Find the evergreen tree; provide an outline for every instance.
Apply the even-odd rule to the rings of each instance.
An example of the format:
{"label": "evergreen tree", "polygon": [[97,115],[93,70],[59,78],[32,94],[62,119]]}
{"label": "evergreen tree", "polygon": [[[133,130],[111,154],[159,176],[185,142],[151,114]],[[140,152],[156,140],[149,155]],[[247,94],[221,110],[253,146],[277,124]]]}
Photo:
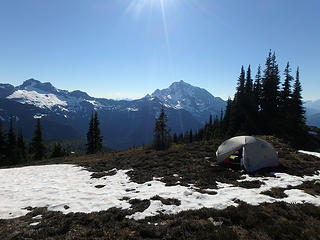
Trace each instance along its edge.
{"label": "evergreen tree", "polygon": [[255,98],[253,92],[253,81],[251,77],[251,70],[250,65],[249,65],[246,76],[245,93],[243,105],[244,106],[243,110],[244,116],[244,120],[242,123],[241,128],[245,133],[252,134],[257,131],[256,130],[256,124],[254,116],[255,114]]}
{"label": "evergreen tree", "polygon": [[182,143],[183,141],[183,133],[180,133],[178,137],[178,143]]}
{"label": "evergreen tree", "polygon": [[223,135],[227,135],[228,129],[229,131],[230,117],[231,113],[232,101],[230,97],[229,97],[227,101],[227,104],[224,116],[222,123],[222,129]]}
{"label": "evergreen tree", "polygon": [[102,152],[102,144],[103,138],[100,133],[101,132],[99,126],[98,114],[96,110],[94,117],[93,124],[93,130],[94,142],[94,146],[95,152]]}
{"label": "evergreen tree", "polygon": [[284,71],[285,80],[282,86],[282,89],[280,93],[280,110],[287,110],[290,106],[291,99],[290,101],[290,99],[292,94],[291,91],[291,82],[293,78],[290,74],[291,70],[288,62]]}
{"label": "evergreen tree", "polygon": [[98,118],[98,114],[96,111],[95,114],[92,113],[91,118],[89,124],[89,128],[87,134],[87,145],[86,143],[87,150],[87,154],[92,154],[103,151],[102,150],[102,141],[103,139],[101,135],[100,134],[99,122]]}
{"label": "evergreen tree", "polygon": [[34,154],[33,157],[34,160],[40,160],[44,158],[45,156],[45,147],[43,142],[42,133],[41,123],[40,119],[37,119],[35,129],[33,138],[31,144],[32,153]]}
{"label": "evergreen tree", "polygon": [[186,131],[184,135],[184,141],[182,142],[186,143],[189,143],[190,142],[189,135],[190,137],[189,132],[190,131]]}
{"label": "evergreen tree", "polygon": [[263,127],[266,134],[272,134],[276,132],[279,128],[278,124],[279,100],[279,88],[280,80],[278,66],[276,60],[275,52],[272,54],[270,50],[266,62],[266,68],[264,71],[264,76],[262,80],[262,87],[261,110],[261,116],[264,120],[264,126]]}
{"label": "evergreen tree", "polygon": [[155,122],[154,135],[154,139],[153,144],[154,142],[154,148],[157,150],[162,150],[166,149],[170,147],[170,131],[167,127],[167,117],[164,110],[164,106],[162,105],[160,114],[158,118],[157,118]]}
{"label": "evergreen tree", "polygon": [[22,130],[20,129],[19,128],[17,141],[18,157],[19,161],[25,161],[26,159],[26,147],[23,137]]}
{"label": "evergreen tree", "polygon": [[53,151],[51,155],[51,158],[62,157],[66,155],[66,153],[65,149],[63,149],[60,143],[55,143]]}
{"label": "evergreen tree", "polygon": [[87,133],[87,141],[86,146],[87,150],[87,154],[93,154],[94,152],[94,125],[93,114],[92,112],[91,117],[89,124],[89,129]]}
{"label": "evergreen tree", "polygon": [[229,126],[227,135],[231,136],[241,131],[241,125],[244,121],[245,120],[245,116],[244,112],[245,112],[244,108],[245,96],[245,74],[243,66],[242,65],[240,75],[238,79],[238,82],[237,91],[234,97],[234,99],[231,106],[230,117]]}
{"label": "evergreen tree", "polygon": [[283,135],[287,135],[288,132],[292,130],[292,125],[290,109],[292,109],[292,98],[291,100],[292,95],[291,90],[291,82],[293,78],[290,74],[291,70],[290,67],[289,62],[288,62],[284,71],[284,75],[285,77],[280,94],[279,109],[279,114],[280,118],[279,119],[280,129],[279,133],[283,136]]}
{"label": "evergreen tree", "polygon": [[178,137],[176,133],[174,133],[173,137],[173,141],[176,145],[178,142]]}
{"label": "evergreen tree", "polygon": [[245,73],[243,65],[241,68],[241,72],[239,77],[238,79],[237,94],[236,92],[237,97],[240,102],[241,103],[242,103],[244,99],[242,98],[244,98],[245,90]]}
{"label": "evergreen tree", "polygon": [[253,81],[251,77],[251,68],[249,64],[247,71],[246,77],[245,88],[245,95],[247,96],[251,96],[253,91]]}
{"label": "evergreen tree", "polygon": [[192,143],[193,141],[193,134],[192,129],[190,129],[189,134],[189,142]]}
{"label": "evergreen tree", "polygon": [[14,132],[13,125],[13,120],[11,116],[10,120],[9,129],[7,134],[6,155],[7,159],[8,157],[9,164],[15,164],[18,162],[17,147],[16,136]]}
{"label": "evergreen tree", "polygon": [[261,82],[262,84],[261,67],[259,64],[257,71],[257,75],[256,73],[255,80],[253,90],[253,106],[254,104],[253,111],[253,120],[255,124],[255,133],[259,133],[261,132],[260,119],[260,108],[262,95]]}
{"label": "evergreen tree", "polygon": [[2,166],[6,164],[7,164],[6,161],[6,146],[5,135],[2,128],[2,122],[0,119],[0,166]]}
{"label": "evergreen tree", "polygon": [[305,125],[305,120],[304,113],[305,115],[305,110],[303,106],[302,95],[301,96],[302,89],[301,85],[300,80],[299,68],[297,68],[296,75],[296,77],[294,85],[294,89],[292,95],[292,118],[296,124],[296,127],[301,128],[303,128]]}

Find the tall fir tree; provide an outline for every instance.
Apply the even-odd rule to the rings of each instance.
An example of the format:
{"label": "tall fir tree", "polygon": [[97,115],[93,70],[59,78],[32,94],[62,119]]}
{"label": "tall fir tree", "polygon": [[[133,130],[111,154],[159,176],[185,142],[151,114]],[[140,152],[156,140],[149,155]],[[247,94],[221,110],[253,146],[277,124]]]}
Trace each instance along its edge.
{"label": "tall fir tree", "polygon": [[103,137],[101,135],[100,126],[99,128],[100,123],[98,118],[98,114],[96,110],[93,121],[93,128],[94,146],[95,152],[102,152],[103,149],[102,148]]}
{"label": "tall fir tree", "polygon": [[86,153],[89,154],[93,154],[94,152],[94,125],[93,114],[92,112],[91,117],[89,124],[89,128],[87,134]]}
{"label": "tall fir tree", "polygon": [[255,101],[255,111],[259,113],[261,101],[261,84],[262,80],[261,71],[261,67],[259,64],[257,71],[257,75],[256,73],[255,79],[253,93]]}
{"label": "tall fir tree", "polygon": [[237,88],[231,108],[229,126],[227,135],[231,136],[241,131],[241,124],[244,122],[245,118],[244,112],[245,92],[245,73],[244,68],[242,65],[240,75],[238,79]]}
{"label": "tall fir tree", "polygon": [[256,132],[256,128],[255,115],[255,99],[253,91],[253,81],[251,75],[251,68],[249,64],[246,75],[245,92],[243,106],[244,120],[241,125],[241,130],[246,133],[248,134],[252,134]]}
{"label": "tall fir tree", "polygon": [[173,141],[176,145],[178,142],[178,137],[176,133],[174,133],[173,137]]}
{"label": "tall fir tree", "polygon": [[291,71],[290,67],[289,62],[288,62],[284,71],[284,81],[282,85],[282,88],[280,92],[279,111],[279,126],[280,124],[279,134],[283,136],[288,134],[288,132],[292,130],[292,125],[290,109],[292,109],[292,97],[291,86],[291,82],[293,78],[290,73]]}
{"label": "tall fir tree", "polygon": [[5,135],[3,131],[2,125],[2,121],[0,119],[0,166],[6,165],[7,164],[6,159],[6,146]]}
{"label": "tall fir tree", "polygon": [[288,62],[284,71],[284,75],[285,77],[284,82],[282,85],[282,89],[280,93],[280,109],[284,110],[289,108],[291,100],[291,94],[292,96],[291,89],[291,82],[293,78],[290,73],[291,71],[290,67],[289,62]]}
{"label": "tall fir tree", "polygon": [[192,129],[190,129],[189,134],[189,142],[192,143],[193,141],[193,133]]}
{"label": "tall fir tree", "polygon": [[254,107],[253,114],[253,121],[255,122],[256,134],[258,134],[261,132],[260,121],[260,110],[262,94],[261,86],[262,82],[261,68],[260,64],[258,67],[256,77],[255,75],[255,80],[253,88]]}
{"label": "tall fir tree", "polygon": [[20,162],[26,161],[26,155],[27,157],[26,151],[26,147],[23,136],[22,131],[22,129],[19,129],[18,133],[17,142],[18,158]]}
{"label": "tall fir tree", "polygon": [[247,96],[251,96],[253,91],[253,81],[251,77],[251,68],[249,64],[247,71],[246,77],[245,88],[245,95]]}
{"label": "tall fir tree", "polygon": [[230,97],[229,97],[227,101],[227,104],[223,120],[222,121],[222,131],[224,135],[227,135],[229,129],[230,121],[231,109],[232,105],[232,101]]}
{"label": "tall fir tree", "polygon": [[31,143],[31,147],[33,155],[33,159],[36,160],[42,160],[45,156],[45,146],[43,142],[42,133],[41,123],[40,119],[37,119],[33,138]]}
{"label": "tall fir tree", "polygon": [[276,60],[275,52],[273,55],[270,49],[265,65],[266,67],[264,71],[264,76],[262,80],[262,87],[261,110],[261,116],[264,120],[263,123],[264,123],[263,127],[266,134],[273,134],[279,130],[278,122],[279,104],[279,89],[280,79],[278,67]]}
{"label": "tall fir tree", "polygon": [[13,123],[13,117],[10,118],[9,129],[7,135],[6,153],[6,158],[7,156],[10,165],[12,164],[16,164],[18,161],[17,147],[16,136],[14,132]]}
{"label": "tall fir tree", "polygon": [[62,157],[67,155],[66,152],[66,150],[62,147],[60,143],[55,143],[54,146],[54,148],[51,154],[51,158],[53,158]]}
{"label": "tall fir tree", "polygon": [[101,132],[100,129],[99,125],[100,123],[98,119],[98,114],[96,110],[94,114],[92,112],[91,117],[89,124],[89,128],[87,134],[87,142],[86,146],[87,150],[87,154],[92,154],[103,151],[102,150],[102,144],[103,138],[100,133]]}
{"label": "tall fir tree", "polygon": [[301,128],[303,128],[305,125],[305,120],[304,113],[305,115],[305,110],[303,106],[302,95],[301,96],[302,89],[300,81],[300,77],[299,68],[297,68],[296,75],[295,84],[294,82],[294,87],[292,95],[292,116],[296,125],[296,127]]}
{"label": "tall fir tree", "polygon": [[167,126],[167,122],[168,120],[164,110],[164,106],[162,105],[159,117],[157,118],[155,122],[154,135],[154,141],[153,139],[154,148],[157,150],[162,150],[166,149],[170,147],[170,131]]}

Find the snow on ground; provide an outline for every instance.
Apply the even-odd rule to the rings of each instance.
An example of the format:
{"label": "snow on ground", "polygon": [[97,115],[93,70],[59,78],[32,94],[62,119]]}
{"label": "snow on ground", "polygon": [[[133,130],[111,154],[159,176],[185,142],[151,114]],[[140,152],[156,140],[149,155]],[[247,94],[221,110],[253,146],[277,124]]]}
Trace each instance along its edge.
{"label": "snow on ground", "polygon": [[[312,176],[299,177],[281,173],[275,173],[275,177],[251,177],[245,174],[245,179],[237,181],[249,181],[258,180],[264,183],[258,188],[249,189],[240,187],[236,187],[231,184],[218,183],[218,189],[208,189],[209,192],[218,193],[214,195],[204,194],[196,191],[196,187],[191,185],[187,187],[178,185],[174,186],[167,186],[157,179],[141,184],[130,181],[127,174],[128,170],[118,170],[115,175],[91,179],[91,173],[81,167],[73,165],[62,164],[58,165],[32,166],[18,168],[0,169],[0,218],[6,219],[22,216],[29,212],[25,207],[48,207],[48,210],[60,211],[64,213],[75,212],[82,212],[86,213],[108,209],[112,207],[127,209],[131,207],[129,200],[124,200],[123,196],[132,199],[149,199],[157,195],[163,198],[173,198],[181,200],[181,205],[164,205],[158,200],[150,200],[150,206],[143,212],[139,212],[127,217],[141,220],[147,216],[154,216],[161,212],[167,214],[174,214],[184,210],[206,208],[224,209],[229,206],[237,206],[236,200],[238,199],[253,205],[257,205],[264,202],[270,202],[283,201],[291,203],[301,203],[308,202],[320,207],[320,196],[312,196],[300,190],[294,189],[284,191],[289,196],[280,200],[260,193],[275,187],[297,186],[305,181],[320,180],[320,172]],[[97,185],[106,185],[101,188],[96,188]]]}
{"label": "snow on ground", "polygon": [[298,152],[306,154],[315,156],[320,158],[320,153],[318,152],[313,152],[301,150],[298,151]]}

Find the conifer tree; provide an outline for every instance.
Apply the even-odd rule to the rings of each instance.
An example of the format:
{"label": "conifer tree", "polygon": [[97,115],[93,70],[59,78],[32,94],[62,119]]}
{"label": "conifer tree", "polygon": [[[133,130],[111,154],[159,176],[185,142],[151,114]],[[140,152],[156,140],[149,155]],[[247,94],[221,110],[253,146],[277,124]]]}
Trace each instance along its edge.
{"label": "conifer tree", "polygon": [[162,105],[160,114],[158,118],[157,118],[155,122],[154,135],[154,139],[153,144],[154,142],[154,148],[157,150],[162,150],[166,149],[170,147],[170,131],[167,126],[167,122],[168,120],[164,110],[164,106]]}
{"label": "conifer tree", "polygon": [[305,110],[303,106],[302,95],[301,96],[302,89],[301,85],[300,80],[299,68],[297,68],[296,75],[295,84],[294,82],[294,87],[292,95],[292,119],[293,117],[295,124],[296,122],[296,127],[301,128],[305,126],[305,120],[304,113],[305,115]]}
{"label": "conifer tree", "polygon": [[192,143],[193,141],[193,134],[192,129],[190,129],[189,134],[189,142]]}
{"label": "conifer tree", "polygon": [[94,116],[92,112],[91,117],[89,124],[89,128],[87,134],[87,145],[86,143],[87,150],[87,154],[92,154],[103,151],[102,150],[102,141],[103,139],[101,135],[100,136],[100,132],[98,116],[97,112],[95,112]]}
{"label": "conifer tree", "polygon": [[293,78],[290,74],[291,70],[288,62],[284,71],[284,73],[285,79],[283,84],[282,85],[282,89],[280,93],[280,108],[283,108],[280,110],[285,110],[289,108],[291,100],[290,99],[292,94],[291,91],[291,82]]}
{"label": "conifer tree", "polygon": [[87,134],[87,141],[86,145],[87,149],[87,154],[93,154],[94,152],[94,125],[93,114],[92,112],[91,117],[89,124],[89,128]]}
{"label": "conifer tree", "polygon": [[17,149],[16,135],[15,135],[13,127],[13,120],[11,116],[10,120],[9,129],[7,135],[7,141],[6,148],[7,146],[6,153],[6,157],[8,158],[9,164],[16,164],[18,160]]}
{"label": "conifer tree", "polygon": [[60,143],[55,143],[53,151],[51,155],[51,158],[62,157],[66,155],[66,153],[65,149],[63,149]]}
{"label": "conifer tree", "polygon": [[173,141],[176,145],[178,142],[178,137],[176,133],[174,133],[173,137]]}
{"label": "conifer tree", "polygon": [[31,144],[32,153],[34,154],[33,157],[34,160],[40,160],[44,158],[45,156],[45,147],[43,142],[42,133],[41,122],[39,117],[36,122],[36,124],[33,138]]}
{"label": "conifer tree", "polygon": [[102,143],[103,139],[100,133],[100,129],[99,125],[100,123],[98,119],[98,114],[96,110],[94,117],[93,124],[93,130],[94,142],[94,146],[95,152],[102,152]]}
{"label": "conifer tree", "polygon": [[2,128],[2,122],[0,119],[0,166],[2,166],[6,164],[6,157],[5,159],[6,153],[6,146],[5,135]]}
{"label": "conifer tree", "polygon": [[19,161],[25,161],[26,159],[26,147],[23,137],[22,131],[20,128],[18,132],[17,143],[18,155]]}
{"label": "conifer tree", "polygon": [[264,71],[264,76],[262,80],[262,87],[261,110],[261,115],[264,120],[263,122],[264,124],[263,128],[267,134],[271,134],[276,133],[279,128],[278,124],[279,100],[279,88],[280,80],[278,66],[276,60],[275,52],[272,54],[270,49],[268,56],[266,60],[266,68]]}
{"label": "conifer tree", "polygon": [[257,72],[255,79],[254,88],[253,92],[255,101],[255,112],[259,112],[259,107],[261,103],[261,83],[262,79],[261,72],[261,67],[259,64]]}
{"label": "conifer tree", "polygon": [[253,81],[251,77],[251,69],[250,65],[249,65],[246,76],[245,91],[244,101],[243,106],[244,106],[243,110],[244,116],[244,120],[241,125],[241,130],[242,130],[246,133],[251,134],[255,132],[256,130],[256,124],[254,116],[255,114],[255,98],[253,92]]}
{"label": "conifer tree", "polygon": [[246,96],[250,96],[252,95],[253,87],[253,81],[251,77],[251,68],[249,64],[247,71],[246,77],[245,88],[245,94]]}
{"label": "conifer tree", "polygon": [[224,116],[222,123],[222,131],[224,135],[227,135],[228,129],[229,129],[230,119],[231,112],[232,102],[231,98],[229,97],[227,101],[227,104]]}
{"label": "conifer tree", "polygon": [[183,133],[180,133],[178,136],[178,143],[182,143],[183,141]]}
{"label": "conifer tree", "polygon": [[284,77],[285,77],[280,94],[279,109],[279,122],[280,128],[279,133],[282,135],[287,135],[289,131],[291,131],[293,127],[292,124],[291,118],[292,118],[290,111],[292,108],[292,97],[291,86],[291,82],[293,78],[290,74],[291,71],[290,67],[289,62],[288,62],[284,71]]}
{"label": "conifer tree", "polygon": [[233,135],[237,132],[241,131],[241,125],[244,121],[245,117],[244,110],[244,106],[245,98],[244,100],[245,94],[245,75],[244,68],[242,65],[240,75],[238,79],[238,82],[237,91],[234,97],[234,99],[232,103],[230,114],[230,118],[228,131],[227,135],[233,136],[231,135]]}
{"label": "conifer tree", "polygon": [[237,92],[236,94],[239,101],[241,103],[243,102],[243,98],[245,93],[245,73],[243,65],[241,68],[241,72],[239,77],[238,80]]}

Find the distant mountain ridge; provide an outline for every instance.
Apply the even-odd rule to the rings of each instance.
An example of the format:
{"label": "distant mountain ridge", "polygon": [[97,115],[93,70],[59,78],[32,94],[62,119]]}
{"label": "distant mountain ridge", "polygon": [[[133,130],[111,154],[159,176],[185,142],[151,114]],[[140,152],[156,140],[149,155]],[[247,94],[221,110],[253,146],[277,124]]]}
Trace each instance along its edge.
{"label": "distant mountain ridge", "polygon": [[149,143],[153,135],[154,120],[160,110],[162,104],[165,106],[169,121],[168,123],[173,132],[181,133],[191,129],[195,130],[202,126],[204,122],[208,120],[210,114],[217,115],[225,108],[226,102],[220,98],[215,97],[205,90],[191,85],[182,81],[173,83],[170,87],[162,90],[157,90],[152,94],[136,100],[115,100],[91,97],[86,93],[78,90],[74,91],[70,91],[58,89],[48,82],[43,83],[34,79],[25,80],[22,85],[15,87],[9,84],[0,84],[0,119],[6,123],[11,116],[14,116],[16,120],[16,127],[22,128],[27,138],[31,138],[35,118],[42,118],[43,127],[46,139],[77,138],[84,138],[87,130],[89,119],[93,110],[98,110],[101,123],[101,129],[105,144],[113,148],[120,149]]}
{"label": "distant mountain ridge", "polygon": [[311,101],[306,101],[304,105],[305,105],[306,109],[306,114],[307,124],[312,125],[310,126],[315,126],[320,128],[320,98],[319,100]]}

